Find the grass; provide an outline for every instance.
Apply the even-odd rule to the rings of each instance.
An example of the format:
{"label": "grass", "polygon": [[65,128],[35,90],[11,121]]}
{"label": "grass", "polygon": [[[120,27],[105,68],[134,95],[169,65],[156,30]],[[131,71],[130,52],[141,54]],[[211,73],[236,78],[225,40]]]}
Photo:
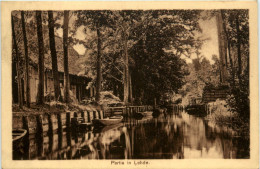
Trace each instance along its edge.
{"label": "grass", "polygon": [[236,134],[240,136],[249,137],[249,122],[246,121],[242,119],[241,118],[238,113],[229,111],[230,109],[226,101],[221,100],[217,100],[217,101],[209,103],[209,104],[211,107],[211,112],[206,118],[206,120],[210,121],[211,123],[216,124],[220,126],[224,126],[232,129]]}

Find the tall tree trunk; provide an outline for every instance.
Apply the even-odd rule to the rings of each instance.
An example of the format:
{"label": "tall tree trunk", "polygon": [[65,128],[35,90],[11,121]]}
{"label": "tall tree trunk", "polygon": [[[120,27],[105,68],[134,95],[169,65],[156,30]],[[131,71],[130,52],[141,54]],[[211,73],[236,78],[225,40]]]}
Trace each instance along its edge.
{"label": "tall tree trunk", "polygon": [[231,44],[229,34],[227,30],[226,25],[224,19],[224,14],[222,9],[221,11],[221,15],[223,23],[223,28],[225,33],[227,44],[227,49],[228,53],[227,51],[229,58],[230,66],[231,70],[232,82],[233,87],[235,84],[235,73],[234,69],[233,62],[231,54]]}
{"label": "tall tree trunk", "polygon": [[97,39],[98,37],[97,42],[97,72],[96,87],[96,102],[99,102],[100,100],[101,84],[101,80],[102,76],[101,71],[101,46],[100,31],[99,23],[98,22],[96,26],[97,28],[96,27],[97,35]]}
{"label": "tall tree trunk", "polygon": [[227,72],[226,67],[227,69],[226,60],[226,48],[227,50],[226,44],[224,38],[223,22],[221,15],[221,14],[220,10],[217,14],[216,18],[217,20],[217,27],[218,35],[219,51],[220,64],[221,76],[221,83],[225,84],[227,79],[226,80],[227,76]]}
{"label": "tall tree trunk", "polygon": [[59,99],[60,93],[59,76],[58,72],[57,57],[55,42],[54,27],[53,11],[48,11],[48,19],[49,37],[49,42],[51,54],[52,60],[52,71],[54,82],[54,86],[55,100],[57,101]]}
{"label": "tall tree trunk", "polygon": [[[250,58],[249,58],[249,53],[248,53],[248,55],[247,55],[247,72],[249,77],[249,70],[250,70],[249,64],[250,64]],[[248,51],[249,52],[249,51]],[[248,80],[249,80],[249,79]]]}
{"label": "tall tree trunk", "polygon": [[239,15],[237,12],[236,21],[236,27],[237,35],[236,33],[237,37],[237,44],[236,42],[237,48],[238,64],[238,76],[239,82],[241,85],[241,77],[242,71],[241,56],[241,46],[240,33],[239,24],[239,20],[238,16],[239,18],[238,14]]}
{"label": "tall tree trunk", "polygon": [[233,61],[231,53],[231,44],[229,40],[228,41],[228,52],[230,64],[231,69],[232,79],[233,86],[235,86],[235,72],[233,64]]}
{"label": "tall tree trunk", "polygon": [[26,101],[27,107],[30,107],[31,98],[30,95],[30,85],[29,68],[29,64],[28,49],[27,38],[25,25],[24,12],[25,11],[21,11],[21,15],[22,27],[24,43],[25,59],[25,70],[26,86]]}
{"label": "tall tree trunk", "polygon": [[38,104],[44,104],[44,44],[43,37],[42,24],[42,20],[41,11],[36,11],[36,14],[37,30],[38,43],[39,53],[38,66],[39,72],[39,76],[38,93]]}
{"label": "tall tree trunk", "polygon": [[69,16],[69,11],[65,10],[64,13],[64,20],[63,24],[64,22],[63,33],[63,41],[64,57],[64,101],[67,103],[69,103],[69,97],[70,99],[69,92],[69,85],[70,87],[69,80],[69,76],[68,59],[68,32]]}
{"label": "tall tree trunk", "polygon": [[128,59],[128,55],[127,42],[126,27],[124,30],[124,36],[123,34],[124,38],[123,36],[124,40],[123,41],[124,45],[123,43],[124,49],[124,101],[125,105],[128,105],[129,88],[129,74]]}
{"label": "tall tree trunk", "polygon": [[133,105],[133,101],[132,92],[132,81],[131,74],[129,71],[129,98],[131,105]]}
{"label": "tall tree trunk", "polygon": [[17,44],[15,30],[14,26],[14,22],[13,15],[11,19],[12,19],[11,23],[12,21],[12,32],[13,46],[15,50],[16,58],[16,66],[17,74],[18,90],[18,103],[20,108],[23,108],[23,104],[22,89],[21,75],[20,72],[20,57],[19,57]]}

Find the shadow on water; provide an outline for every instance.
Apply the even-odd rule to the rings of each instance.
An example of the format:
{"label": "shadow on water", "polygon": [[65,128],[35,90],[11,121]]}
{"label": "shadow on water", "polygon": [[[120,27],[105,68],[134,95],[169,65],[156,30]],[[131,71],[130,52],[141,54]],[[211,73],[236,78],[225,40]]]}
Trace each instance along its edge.
{"label": "shadow on water", "polygon": [[101,128],[97,128],[80,131],[71,130],[67,131],[61,131],[33,136],[29,136],[24,139],[23,146],[17,149],[13,153],[13,159],[17,160],[34,159],[46,160],[81,159],[160,159],[215,158],[219,159],[222,158],[228,159],[233,158],[249,158],[249,140],[236,136],[226,128],[208,124],[203,118],[190,115],[184,111],[174,111],[160,114],[156,117],[149,115],[140,119],[130,118],[125,118],[123,123],[118,124]]}

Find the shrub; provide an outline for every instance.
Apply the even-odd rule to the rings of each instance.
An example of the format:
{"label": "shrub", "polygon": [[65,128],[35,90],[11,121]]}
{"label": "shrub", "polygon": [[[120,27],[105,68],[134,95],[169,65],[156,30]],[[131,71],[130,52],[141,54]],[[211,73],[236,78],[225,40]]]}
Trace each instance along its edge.
{"label": "shrub", "polygon": [[249,123],[242,118],[241,117],[239,113],[235,111],[234,110],[229,104],[229,102],[222,100],[217,100],[214,102],[209,103],[209,104],[211,107],[211,114],[206,117],[206,119],[218,125],[230,127],[231,128],[239,134],[237,135],[242,135],[248,137],[249,137]]}

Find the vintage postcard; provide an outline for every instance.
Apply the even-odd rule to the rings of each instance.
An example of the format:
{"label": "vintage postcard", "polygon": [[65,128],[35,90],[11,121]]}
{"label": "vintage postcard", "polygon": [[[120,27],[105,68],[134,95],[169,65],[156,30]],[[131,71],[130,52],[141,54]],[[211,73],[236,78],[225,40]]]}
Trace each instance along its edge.
{"label": "vintage postcard", "polygon": [[153,1],[135,2],[88,2],[2,2],[2,123],[2,164],[4,169],[25,168],[242,168],[258,168],[259,148],[258,111],[258,46],[257,1],[189,2],[157,2]]}

